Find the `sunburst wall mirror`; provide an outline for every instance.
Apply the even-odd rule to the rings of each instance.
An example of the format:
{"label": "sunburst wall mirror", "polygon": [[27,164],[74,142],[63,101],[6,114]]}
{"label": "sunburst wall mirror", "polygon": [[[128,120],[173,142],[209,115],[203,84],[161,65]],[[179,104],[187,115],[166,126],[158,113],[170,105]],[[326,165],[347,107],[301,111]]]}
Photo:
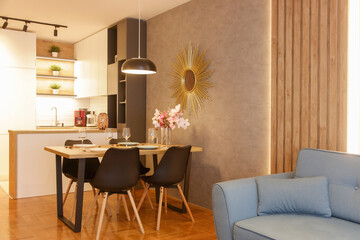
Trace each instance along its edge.
{"label": "sunburst wall mirror", "polygon": [[173,83],[171,87],[174,91],[172,97],[176,99],[176,104],[181,104],[182,108],[190,113],[194,113],[196,116],[199,109],[204,110],[204,104],[205,100],[211,100],[208,93],[208,88],[213,87],[209,79],[212,73],[208,68],[211,61],[205,58],[206,51],[199,51],[199,44],[194,45],[189,43],[187,47],[183,47],[181,51],[177,55],[176,61],[173,65],[173,72],[170,74],[173,78]]}

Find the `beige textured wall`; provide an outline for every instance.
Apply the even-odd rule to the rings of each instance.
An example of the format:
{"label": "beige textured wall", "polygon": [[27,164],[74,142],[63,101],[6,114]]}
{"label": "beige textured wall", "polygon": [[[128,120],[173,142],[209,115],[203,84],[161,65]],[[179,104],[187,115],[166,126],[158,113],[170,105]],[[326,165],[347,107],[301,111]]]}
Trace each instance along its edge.
{"label": "beige textured wall", "polygon": [[210,67],[214,72],[210,80],[216,86],[208,90],[213,101],[205,103],[205,112],[199,112],[198,117],[190,117],[191,126],[186,130],[174,130],[173,135],[173,143],[188,144],[205,147],[203,153],[194,153],[191,169],[190,196],[190,202],[206,207],[211,208],[211,188],[215,182],[268,174],[270,157],[269,151],[270,127],[270,1],[266,0],[194,0],[153,18],[147,21],[147,57],[156,63],[159,72],[147,78],[147,128],[152,126],[152,118],[155,108],[164,109],[175,105],[175,99],[171,98],[172,91],[169,87],[172,81],[169,75],[178,50],[190,42],[199,43],[201,49],[207,49],[207,57],[213,60]]}

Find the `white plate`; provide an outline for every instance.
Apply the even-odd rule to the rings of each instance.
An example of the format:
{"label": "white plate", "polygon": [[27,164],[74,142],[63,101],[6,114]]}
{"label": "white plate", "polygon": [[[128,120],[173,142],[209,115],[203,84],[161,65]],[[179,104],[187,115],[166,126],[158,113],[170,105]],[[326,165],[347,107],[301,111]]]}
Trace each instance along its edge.
{"label": "white plate", "polygon": [[119,142],[120,145],[125,146],[135,146],[139,144],[138,142]]}
{"label": "white plate", "polygon": [[73,147],[78,148],[84,147],[85,148],[89,148],[94,147],[97,145],[95,144],[74,144]]}
{"label": "white plate", "polygon": [[108,150],[110,148],[90,148],[89,151],[98,152],[104,152]]}
{"label": "white plate", "polygon": [[138,145],[137,148],[145,150],[154,150],[158,148],[160,146],[154,145]]}

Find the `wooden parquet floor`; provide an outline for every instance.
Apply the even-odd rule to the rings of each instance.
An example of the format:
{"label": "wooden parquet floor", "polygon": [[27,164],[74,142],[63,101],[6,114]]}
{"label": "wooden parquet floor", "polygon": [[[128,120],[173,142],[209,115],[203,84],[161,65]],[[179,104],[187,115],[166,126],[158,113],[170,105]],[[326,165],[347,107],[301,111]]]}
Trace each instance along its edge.
{"label": "wooden parquet floor", "polygon": [[[56,217],[56,195],[15,200],[9,199],[7,195],[0,190],[0,240],[50,240],[54,239],[61,240],[95,239],[95,231],[99,214],[99,208],[95,208],[87,225],[82,227],[82,233],[74,233],[60,221]],[[116,239],[167,239],[171,240],[182,239],[189,239],[193,240],[202,239],[216,239],[216,236],[213,221],[212,211],[195,205],[189,204],[196,222],[192,223],[188,215],[178,213],[168,209],[167,213],[162,212],[161,225],[159,232],[155,230],[156,222],[157,206],[155,203],[154,191],[150,195],[154,205],[154,209],[150,208],[149,202],[145,199],[144,203],[140,211],[140,216],[145,230],[145,234],[141,234],[136,221],[127,222],[123,206],[121,204],[120,214],[116,216],[117,196],[113,195],[109,197],[109,203],[112,213],[112,217],[105,215],[101,233],[101,239],[105,240]],[[93,196],[91,192],[85,192],[84,197],[84,201],[83,222],[88,212]],[[71,211],[74,198],[74,194],[70,194],[64,209],[64,215],[68,217],[71,215]],[[168,202],[175,205],[180,206],[180,202],[174,198],[168,197]],[[134,215],[130,204],[127,198],[130,216]],[[142,191],[137,189],[137,196],[136,201],[140,198]]]}

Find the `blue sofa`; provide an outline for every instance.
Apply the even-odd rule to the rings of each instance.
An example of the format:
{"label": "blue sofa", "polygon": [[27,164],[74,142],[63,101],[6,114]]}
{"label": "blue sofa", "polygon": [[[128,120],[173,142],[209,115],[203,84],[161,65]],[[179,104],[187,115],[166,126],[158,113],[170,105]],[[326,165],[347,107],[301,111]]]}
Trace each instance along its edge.
{"label": "blue sofa", "polygon": [[241,239],[251,240],[256,239],[262,239],[297,240],[295,239],[308,240],[313,239],[320,240],[339,239],[343,240],[350,239],[360,239],[360,156],[337,152],[312,149],[302,149],[299,153],[295,172],[265,176],[265,178],[305,178],[319,176],[325,176],[329,183],[328,188],[331,217],[329,218],[311,215],[291,214],[258,215],[258,203],[259,199],[256,178],[252,178],[242,179],[218,183],[213,186],[212,193],[213,212],[216,231],[218,239],[222,240]]}

